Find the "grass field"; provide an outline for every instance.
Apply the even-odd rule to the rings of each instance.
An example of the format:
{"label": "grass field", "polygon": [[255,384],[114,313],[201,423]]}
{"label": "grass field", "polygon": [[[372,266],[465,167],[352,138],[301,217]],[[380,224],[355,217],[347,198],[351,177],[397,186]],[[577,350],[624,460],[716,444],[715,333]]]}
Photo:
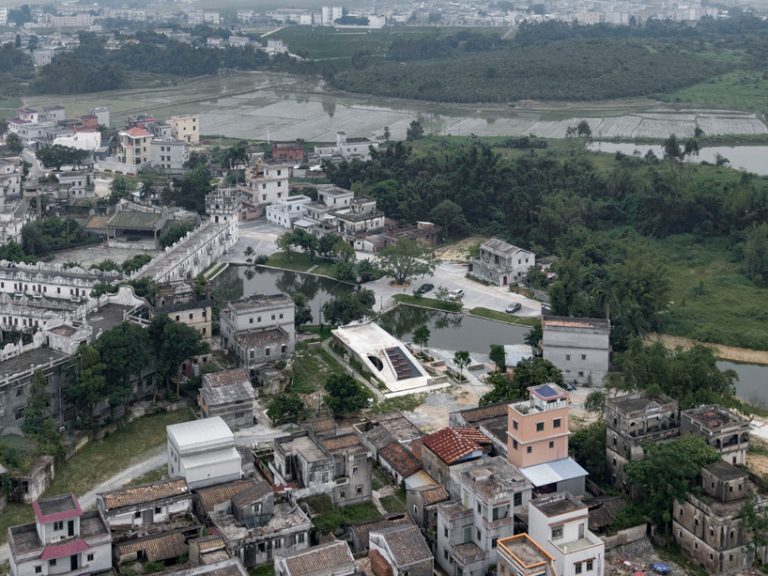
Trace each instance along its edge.
{"label": "grass field", "polygon": [[310,270],[314,273],[335,278],[336,276],[335,264],[331,261],[318,258],[309,258],[305,253],[293,253],[289,255],[284,252],[277,252],[269,256],[267,264],[269,266],[301,272],[306,272]]}
{"label": "grass field", "polygon": [[400,497],[396,495],[382,497],[380,501],[386,511],[391,514],[394,513],[401,513],[406,511],[406,504]]}
{"label": "grass field", "polygon": [[745,277],[740,264],[729,259],[729,247],[726,239],[711,239],[699,242],[691,235],[679,235],[655,242],[655,246],[668,268],[671,282],[671,290],[669,311],[664,318],[663,332],[670,334],[687,337],[702,341],[755,349],[768,350],[768,309],[764,306],[768,299],[768,289],[758,287]]}
{"label": "grass field", "polygon": [[373,503],[369,502],[341,507],[334,506],[329,496],[322,494],[305,498],[302,502],[308,504],[313,516],[312,520],[318,531],[324,534],[328,534],[341,527],[379,518],[380,516]]}
{"label": "grass field", "polygon": [[461,312],[461,304],[453,301],[442,301],[437,299],[420,296],[419,297],[405,294],[397,294],[392,297],[397,302],[404,304],[429,308],[451,312]]}
{"label": "grass field", "polygon": [[666,102],[706,107],[765,111],[768,107],[768,77],[763,72],[738,70],[714,77],[708,80],[673,92],[669,94],[660,95],[658,98]]}
{"label": "grass field", "polygon": [[305,348],[301,349],[297,347],[293,364],[293,381],[289,389],[292,392],[303,394],[311,394],[321,388],[327,377],[333,374],[343,374],[344,370],[334,358],[324,349],[309,350]]}
{"label": "grass field", "polygon": [[427,394],[423,393],[413,394],[386,399],[375,403],[370,411],[375,414],[382,414],[394,411],[411,411],[425,402]]}
{"label": "grass field", "polygon": [[507,313],[480,307],[470,309],[470,315],[486,318],[511,324],[530,326],[536,326],[539,322],[539,317],[522,317]]}

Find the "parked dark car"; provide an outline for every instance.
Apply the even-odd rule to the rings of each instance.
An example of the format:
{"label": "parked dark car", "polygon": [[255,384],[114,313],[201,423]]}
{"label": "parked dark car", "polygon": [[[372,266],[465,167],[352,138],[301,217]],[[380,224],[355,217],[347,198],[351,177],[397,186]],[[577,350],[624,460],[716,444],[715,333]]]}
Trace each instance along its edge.
{"label": "parked dark car", "polygon": [[506,307],[505,312],[514,314],[515,313],[521,310],[522,306],[521,303],[511,303]]}
{"label": "parked dark car", "polygon": [[427,283],[420,285],[414,292],[414,294],[419,295],[421,295],[429,292],[434,289],[434,285],[429,283]]}

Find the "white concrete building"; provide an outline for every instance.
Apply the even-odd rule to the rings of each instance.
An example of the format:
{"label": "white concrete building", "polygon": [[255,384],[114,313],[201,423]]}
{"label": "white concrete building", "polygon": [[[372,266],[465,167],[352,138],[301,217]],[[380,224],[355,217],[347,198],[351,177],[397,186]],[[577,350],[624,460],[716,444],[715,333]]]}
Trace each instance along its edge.
{"label": "white concrete building", "polygon": [[167,426],[168,460],[168,475],[172,478],[184,478],[191,489],[239,479],[242,477],[241,457],[234,444],[234,435],[221,417],[214,417]]}
{"label": "white concrete building", "polygon": [[336,137],[336,144],[323,144],[314,148],[314,153],[322,158],[326,158],[339,157],[347,160],[354,159],[359,159],[364,161],[370,159],[370,147],[378,149],[379,143],[368,138],[349,138],[344,131],[338,131]]}
{"label": "white concrete building", "polygon": [[282,198],[287,198],[289,194],[289,185],[290,165],[286,164],[268,164],[260,162],[254,167],[247,169],[245,175],[246,185],[252,202],[256,204],[271,204],[275,203]]}
{"label": "white concrete building", "polygon": [[160,168],[164,172],[168,174],[180,174],[184,172],[184,166],[189,157],[185,141],[171,138],[156,138],[152,140],[151,151],[151,165],[156,168]]}
{"label": "white concrete building", "polygon": [[610,322],[604,319],[542,316],[543,333],[542,346],[544,358],[550,361],[562,371],[566,382],[586,386],[603,386],[605,376],[609,369],[610,343]]}
{"label": "white concrete building", "polygon": [[83,512],[77,499],[73,494],[39,500],[32,503],[36,522],[8,528],[10,576],[76,576],[107,571],[112,569],[112,543],[109,529],[97,511]]}
{"label": "white concrete building", "polygon": [[21,192],[21,181],[23,170],[23,162],[19,156],[14,158],[8,158],[0,159],[0,198],[20,196]]}
{"label": "white concrete building", "polygon": [[98,131],[92,131],[82,130],[69,135],[64,135],[58,136],[53,140],[53,145],[59,145],[82,150],[94,151],[101,146],[101,133]]}
{"label": "white concrete building", "polygon": [[266,206],[266,219],[284,228],[291,229],[295,221],[304,216],[307,212],[307,207],[312,201],[309,197],[302,195],[297,195],[279,199],[276,203]]}
{"label": "white concrete building", "polygon": [[531,538],[544,548],[555,560],[558,576],[602,576],[604,572],[604,561],[605,543],[588,529],[588,507],[567,493],[561,492],[537,498],[529,502],[528,532]]}

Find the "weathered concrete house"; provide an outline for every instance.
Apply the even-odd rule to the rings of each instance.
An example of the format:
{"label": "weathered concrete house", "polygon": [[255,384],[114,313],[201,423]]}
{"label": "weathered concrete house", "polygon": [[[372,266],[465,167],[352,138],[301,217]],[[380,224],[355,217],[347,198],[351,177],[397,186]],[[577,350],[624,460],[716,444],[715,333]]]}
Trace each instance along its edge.
{"label": "weathered concrete house", "polygon": [[542,320],[543,336],[542,341],[543,357],[550,361],[562,371],[566,382],[584,386],[602,386],[609,367],[610,345],[610,322],[604,319],[543,316]]}
{"label": "weathered concrete house", "polygon": [[353,576],[356,572],[355,561],[347,543],[339,540],[334,541],[284,555],[276,555],[274,561],[275,576]]}
{"label": "weathered concrete house", "polygon": [[470,276],[484,282],[500,286],[504,286],[517,283],[527,278],[528,269],[535,265],[535,254],[523,249],[505,242],[499,239],[494,238],[481,245],[479,257],[471,258],[468,272]]}
{"label": "weathered concrete house", "polygon": [[736,465],[745,465],[749,442],[750,426],[749,420],[719,405],[706,405],[680,412],[681,434],[692,433],[703,437],[709,445],[718,451],[724,461]]}
{"label": "weathered concrete house", "polygon": [[372,573],[376,576],[432,576],[433,572],[434,558],[418,527],[411,525],[404,524],[379,530],[371,531],[369,535],[369,555]]}
{"label": "weathered concrete house", "polygon": [[246,371],[241,368],[202,375],[202,384],[198,396],[198,404],[205,418],[219,416],[224,420],[231,430],[236,430],[253,425],[255,420],[255,392]]}

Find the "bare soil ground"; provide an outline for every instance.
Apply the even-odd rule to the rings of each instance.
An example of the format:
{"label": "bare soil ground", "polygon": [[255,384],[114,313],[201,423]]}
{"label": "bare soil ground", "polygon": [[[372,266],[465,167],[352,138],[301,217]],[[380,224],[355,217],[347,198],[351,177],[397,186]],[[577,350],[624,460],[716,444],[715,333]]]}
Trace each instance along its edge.
{"label": "bare soil ground", "polygon": [[746,363],[768,365],[768,351],[753,350],[723,345],[700,342],[687,338],[662,334],[650,334],[647,338],[648,341],[655,342],[659,341],[669,348],[675,348],[680,347],[687,350],[697,344],[710,348],[716,351],[717,355],[720,359]]}
{"label": "bare soil ground", "polygon": [[443,261],[460,262],[469,262],[469,253],[472,247],[487,240],[487,237],[475,236],[471,236],[458,242],[438,248],[435,252],[436,257]]}

